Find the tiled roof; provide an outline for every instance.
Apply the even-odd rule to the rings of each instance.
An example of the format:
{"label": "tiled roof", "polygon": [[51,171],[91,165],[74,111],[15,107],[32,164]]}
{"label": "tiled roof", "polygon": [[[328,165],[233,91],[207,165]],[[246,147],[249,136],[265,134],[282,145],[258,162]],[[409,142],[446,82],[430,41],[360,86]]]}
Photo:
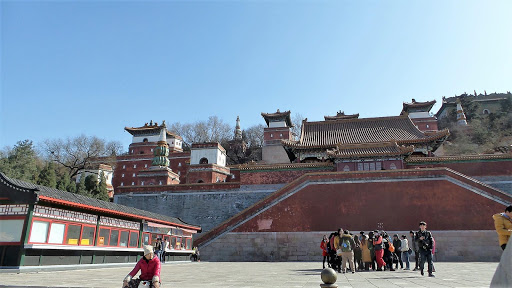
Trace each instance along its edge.
{"label": "tiled roof", "polygon": [[413,98],[411,103],[403,102],[403,106],[402,113],[407,112],[411,109],[425,108],[426,113],[427,112],[430,111],[432,107],[436,102],[436,100],[429,101],[423,102],[418,102],[414,99]]}
{"label": "tiled roof", "polygon": [[340,111],[339,113],[338,111],[336,116],[324,116],[324,118],[326,121],[328,120],[332,120],[349,119],[355,119],[359,118],[359,113],[355,114],[347,115],[343,112]]}
{"label": "tiled roof", "polygon": [[0,172],[0,184],[28,193],[32,192],[36,194],[40,201],[44,201],[56,203],[67,206],[89,207],[85,209],[96,210],[107,210],[112,211],[113,214],[126,214],[135,216],[135,218],[143,218],[151,221],[162,222],[172,225],[175,225],[200,230],[200,227],[183,222],[181,219],[151,212],[110,202],[97,199],[44,186],[38,185],[15,179],[9,178]]}
{"label": "tiled roof", "polygon": [[408,116],[395,116],[393,117],[367,118],[330,121],[308,122],[303,122],[301,137],[300,141],[281,140],[284,146],[304,149],[313,148],[335,148],[339,144],[353,144],[374,143],[395,141],[399,144],[405,144],[426,143],[440,139],[449,135],[448,129],[427,134],[417,129]]}
{"label": "tiled roof", "polygon": [[383,142],[379,143],[359,144],[338,145],[336,149],[331,150],[327,150],[327,155],[334,158],[360,158],[365,157],[386,156],[390,156],[407,155],[411,154],[414,150],[414,146],[400,146],[395,142]]}
{"label": "tiled roof", "polygon": [[270,121],[271,122],[272,120],[276,121],[281,120],[285,120],[286,123],[288,127],[293,127],[294,125],[292,124],[290,116],[291,112],[288,110],[289,111],[280,112],[278,108],[277,112],[273,113],[261,113],[262,116],[265,120],[268,127]]}
{"label": "tiled roof", "polygon": [[[149,134],[153,135],[157,135],[161,132],[159,131],[165,126],[161,125],[158,125],[154,124],[149,126],[146,122],[146,125],[141,127],[125,127],[124,129],[131,134],[134,135],[144,134],[145,135]],[[178,135],[167,130],[166,133],[168,137],[179,139],[180,139],[181,141],[182,137]]]}

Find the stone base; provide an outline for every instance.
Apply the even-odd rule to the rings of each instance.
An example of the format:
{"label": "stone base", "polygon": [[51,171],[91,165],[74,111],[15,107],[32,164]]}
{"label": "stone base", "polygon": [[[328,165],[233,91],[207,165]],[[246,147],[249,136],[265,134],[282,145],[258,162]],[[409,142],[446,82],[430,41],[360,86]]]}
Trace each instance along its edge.
{"label": "stone base", "polygon": [[320,284],[320,287],[325,288],[336,288],[339,286],[336,284]]}
{"label": "stone base", "polygon": [[[329,231],[323,232],[241,232],[237,233],[231,232],[227,233],[204,246],[200,247],[201,254],[204,260],[213,261],[302,261],[322,261],[322,257],[318,247],[323,235],[329,235]],[[503,251],[498,244],[498,238],[495,230],[453,231],[439,231],[433,230],[432,233],[436,241],[436,251],[434,257],[434,262],[498,262]],[[405,234],[409,237],[409,231],[386,231],[391,235],[396,234],[400,235]],[[486,249],[475,249],[475,247],[486,247]],[[411,261],[414,261],[414,256],[410,256]]]}

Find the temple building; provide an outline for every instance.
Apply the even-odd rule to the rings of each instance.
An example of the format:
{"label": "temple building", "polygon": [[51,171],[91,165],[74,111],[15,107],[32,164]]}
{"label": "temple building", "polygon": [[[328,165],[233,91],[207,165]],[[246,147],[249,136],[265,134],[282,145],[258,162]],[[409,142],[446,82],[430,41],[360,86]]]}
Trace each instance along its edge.
{"label": "temple building", "polygon": [[293,141],[293,136],[291,130],[293,126],[290,116],[290,111],[280,112],[279,109],[274,113],[261,113],[267,125],[264,129],[264,141],[262,149],[262,161],[269,164],[290,162],[281,143],[282,140],[289,141]]}
{"label": "temple building", "polygon": [[137,262],[143,255],[142,245],[155,243],[157,238],[167,239],[169,244],[166,259],[172,261],[188,261],[193,249],[192,235],[201,232],[201,227],[186,223],[177,218],[125,206],[18,180],[9,178],[0,172],[0,266],[7,266],[17,268],[24,266],[68,265],[119,263]]}
{"label": "temple building", "polygon": [[420,131],[427,132],[433,132],[438,130],[437,118],[431,115],[430,111],[436,102],[435,100],[431,101],[423,102],[418,102],[413,98],[411,103],[404,102],[402,111],[401,111],[400,115],[408,115],[411,120],[416,126]]}
{"label": "temple building", "polygon": [[[127,154],[117,156],[116,165],[114,172],[113,183],[114,188],[128,186],[146,185],[148,180],[141,180],[138,176],[140,171],[147,170],[153,166],[154,152],[158,146],[158,142],[162,137],[162,132],[165,136],[165,140],[168,152],[167,157],[169,163],[167,167],[174,173],[179,177],[173,177],[179,179],[179,183],[186,183],[186,177],[190,160],[190,152],[184,152],[182,147],[183,143],[182,137],[167,130],[165,122],[160,125],[155,122],[151,121],[140,127],[125,127],[125,130],[132,135],[132,142],[129,146]],[[170,182],[174,183],[177,181],[173,180]]]}
{"label": "temple building", "polygon": [[438,111],[435,116],[440,120],[446,117],[452,117],[455,119],[457,108],[457,99],[466,99],[473,103],[478,105],[479,110],[475,112],[481,115],[487,115],[487,114],[500,112],[504,103],[508,101],[509,97],[512,97],[512,93],[508,90],[507,93],[493,93],[487,94],[486,90],[483,94],[478,94],[475,90],[473,94],[469,94],[465,93],[461,95],[452,97],[442,97],[442,105]]}
{"label": "temple building", "polygon": [[166,139],[167,130],[164,122],[160,130],[160,135],[159,139],[157,143],[157,147],[153,149],[153,154],[154,156],[150,167],[146,169],[140,171],[137,175],[137,185],[141,186],[148,185],[171,185],[180,183],[180,175],[174,172],[168,167],[170,163],[168,158],[169,154],[169,145]]}
{"label": "temple building", "polygon": [[353,163],[341,165],[342,171],[364,170],[397,169],[402,169],[404,158],[409,155],[417,155],[430,156],[449,135],[449,131],[445,130],[433,132],[421,132],[408,115],[399,116],[357,119],[359,118],[320,121],[314,122],[303,121],[300,139],[296,141],[290,140],[282,140],[281,142],[289,157],[289,161],[302,162],[320,162],[329,161],[337,163]]}
{"label": "temple building", "polygon": [[226,165],[226,151],[218,142],[209,142],[207,143],[196,143],[192,144],[191,153],[190,164],[187,178],[189,183],[211,183],[226,182],[227,177],[230,175],[230,169]]}

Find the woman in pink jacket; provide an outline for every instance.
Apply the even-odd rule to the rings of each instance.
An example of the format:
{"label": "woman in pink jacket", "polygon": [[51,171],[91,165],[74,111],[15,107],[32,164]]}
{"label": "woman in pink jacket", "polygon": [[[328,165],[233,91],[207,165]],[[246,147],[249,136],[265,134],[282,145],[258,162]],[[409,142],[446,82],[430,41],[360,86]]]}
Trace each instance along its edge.
{"label": "woman in pink jacket", "polygon": [[[154,288],[160,288],[160,278],[161,264],[159,258],[154,255],[153,251],[153,247],[150,245],[144,245],[144,257],[139,260],[133,270],[127,275],[123,281],[123,287],[133,288],[137,288],[141,281],[151,281]],[[141,273],[138,279],[133,278],[139,271],[140,269]]]}

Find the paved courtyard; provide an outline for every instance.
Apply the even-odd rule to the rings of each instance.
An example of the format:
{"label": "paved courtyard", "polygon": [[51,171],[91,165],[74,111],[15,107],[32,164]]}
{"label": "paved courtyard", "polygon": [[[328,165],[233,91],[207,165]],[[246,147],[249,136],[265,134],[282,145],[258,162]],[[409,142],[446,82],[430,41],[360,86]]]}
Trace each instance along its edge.
{"label": "paved courtyard", "polygon": [[[162,287],[195,288],[202,287],[215,288],[226,287],[249,288],[272,288],[276,287],[317,288],[322,283],[320,277],[321,263],[313,262],[196,262],[189,262],[179,263],[165,263],[162,267]],[[498,263],[452,263],[442,262],[434,264],[437,271],[435,278],[421,276],[419,272],[407,271],[402,270],[393,272],[357,272],[353,274],[339,274],[337,283],[340,287],[489,287],[492,278]],[[126,267],[112,267],[108,268],[56,271],[12,273],[0,273],[0,287],[107,287],[121,288],[122,280],[132,268]]]}

